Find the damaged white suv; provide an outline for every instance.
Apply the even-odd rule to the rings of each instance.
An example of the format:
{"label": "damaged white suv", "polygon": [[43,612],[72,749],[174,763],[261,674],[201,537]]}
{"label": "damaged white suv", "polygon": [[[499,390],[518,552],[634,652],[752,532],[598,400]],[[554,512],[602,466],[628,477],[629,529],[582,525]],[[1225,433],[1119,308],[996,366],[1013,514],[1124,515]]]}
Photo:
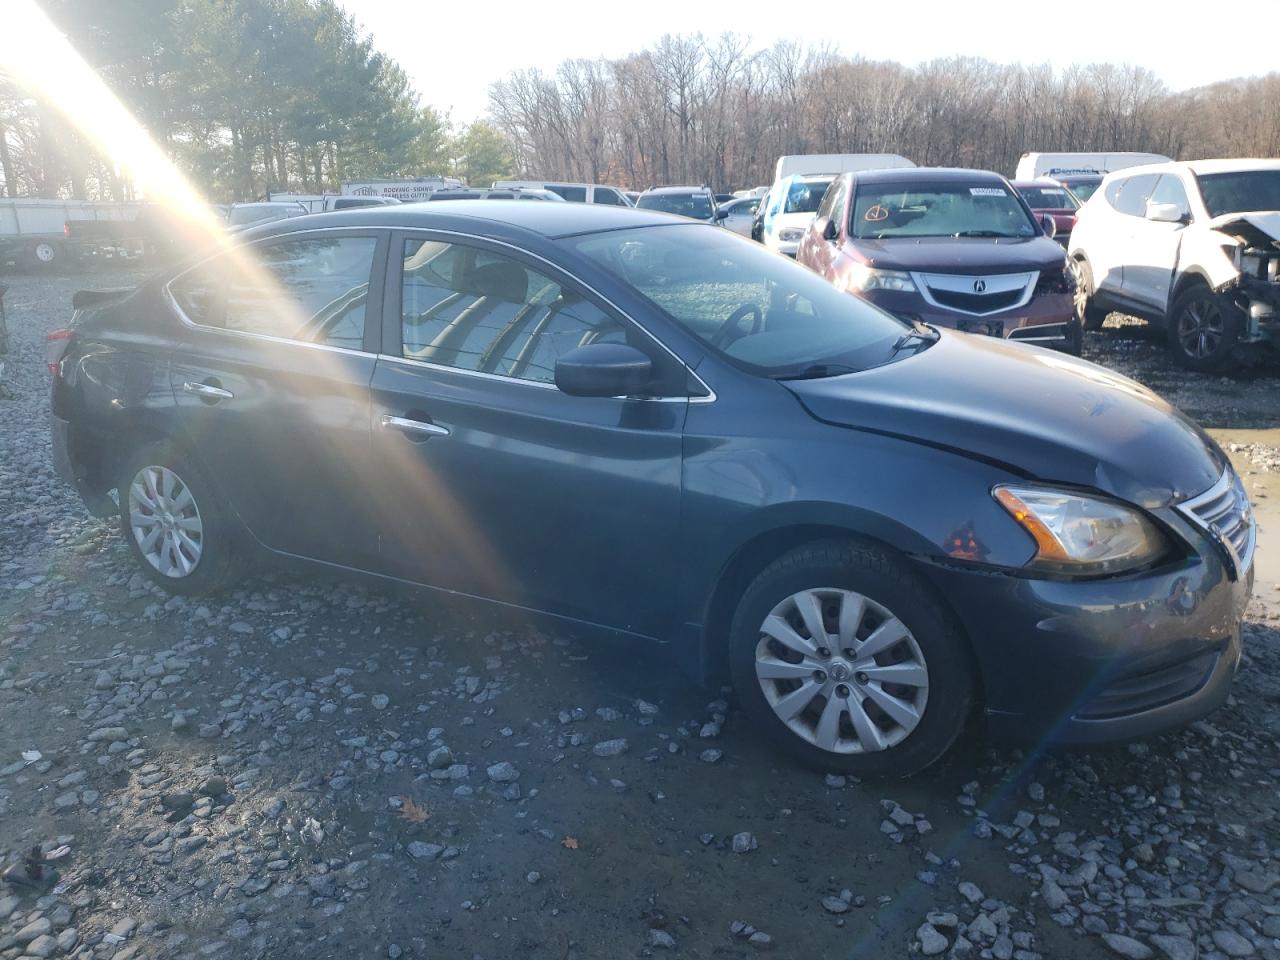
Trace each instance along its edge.
{"label": "damaged white suv", "polygon": [[1129,168],[1110,174],[1078,213],[1067,254],[1076,274],[1076,311],[1085,329],[1097,329],[1110,311],[1121,311],[1166,327],[1170,354],[1186,368],[1218,372],[1229,366],[1239,345],[1269,341],[1280,347],[1280,160],[1237,159],[1162,163]]}

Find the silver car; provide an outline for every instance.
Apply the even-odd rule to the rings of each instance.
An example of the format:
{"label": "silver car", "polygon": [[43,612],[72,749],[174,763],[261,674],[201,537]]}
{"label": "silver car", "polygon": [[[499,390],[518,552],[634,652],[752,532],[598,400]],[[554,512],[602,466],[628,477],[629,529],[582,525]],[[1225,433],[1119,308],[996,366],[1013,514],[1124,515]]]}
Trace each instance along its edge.
{"label": "silver car", "polygon": [[749,197],[734,200],[718,207],[725,215],[721,225],[743,236],[750,236],[752,223],[754,217],[762,198],[758,197]]}

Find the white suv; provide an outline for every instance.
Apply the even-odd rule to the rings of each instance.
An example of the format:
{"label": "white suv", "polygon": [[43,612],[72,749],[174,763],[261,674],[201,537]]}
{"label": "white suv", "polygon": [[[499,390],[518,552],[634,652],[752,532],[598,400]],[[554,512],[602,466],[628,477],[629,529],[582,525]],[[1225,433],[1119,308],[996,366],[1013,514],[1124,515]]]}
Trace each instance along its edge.
{"label": "white suv", "polygon": [[1228,367],[1237,345],[1269,340],[1280,345],[1280,161],[1240,159],[1161,163],[1129,168],[1109,175],[1079,212],[1067,253],[1077,275],[1076,309],[1085,330],[1098,329],[1110,310],[1122,311],[1166,327],[1171,356],[1187,368],[1214,372]]}

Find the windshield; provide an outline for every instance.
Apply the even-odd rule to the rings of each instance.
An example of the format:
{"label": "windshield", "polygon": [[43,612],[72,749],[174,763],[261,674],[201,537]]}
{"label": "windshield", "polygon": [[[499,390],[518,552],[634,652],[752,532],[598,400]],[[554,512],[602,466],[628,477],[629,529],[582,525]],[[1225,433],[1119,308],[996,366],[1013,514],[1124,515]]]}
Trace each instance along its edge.
{"label": "windshield", "polygon": [[894,357],[896,344],[910,329],[901,321],[858,298],[842,292],[810,270],[731,232],[712,228],[674,225],[607,232],[563,241],[614,274],[684,328],[739,367],[758,375],[780,378],[815,374],[814,367],[830,366],[835,374],[881,365]]}
{"label": "windshield", "polygon": [[826,190],[833,178],[824,180],[797,182],[792,184],[788,192],[784,213],[816,213]]}
{"label": "windshield", "polygon": [[1074,210],[1079,208],[1079,202],[1070,191],[1063,187],[1053,186],[1029,186],[1017,188],[1022,197],[1032,209],[1061,209]]}
{"label": "windshield", "polygon": [[1097,190],[1101,183],[1101,177],[1081,180],[1066,181],[1065,185],[1078,200],[1083,203],[1089,199]]}
{"label": "windshield", "polygon": [[1280,210],[1280,170],[1273,169],[1197,175],[1197,179],[1206,208],[1211,216],[1251,211],[1269,211]]}
{"label": "windshield", "polygon": [[874,239],[902,237],[1034,237],[1040,231],[1010,190],[1000,183],[935,183],[913,181],[907,182],[859,185],[855,198],[850,232],[858,239]]}
{"label": "windshield", "polygon": [[661,194],[643,194],[637,204],[638,208],[670,213],[702,220],[710,220],[712,215],[711,198],[707,193],[665,193]]}

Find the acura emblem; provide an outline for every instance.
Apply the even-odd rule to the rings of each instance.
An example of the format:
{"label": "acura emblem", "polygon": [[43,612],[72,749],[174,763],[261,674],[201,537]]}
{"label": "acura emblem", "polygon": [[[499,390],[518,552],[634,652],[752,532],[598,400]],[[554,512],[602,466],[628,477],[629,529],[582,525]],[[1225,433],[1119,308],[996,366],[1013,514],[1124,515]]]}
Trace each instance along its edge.
{"label": "acura emblem", "polygon": [[985,293],[986,285],[984,280],[978,279],[973,282],[973,289],[975,293]]}

